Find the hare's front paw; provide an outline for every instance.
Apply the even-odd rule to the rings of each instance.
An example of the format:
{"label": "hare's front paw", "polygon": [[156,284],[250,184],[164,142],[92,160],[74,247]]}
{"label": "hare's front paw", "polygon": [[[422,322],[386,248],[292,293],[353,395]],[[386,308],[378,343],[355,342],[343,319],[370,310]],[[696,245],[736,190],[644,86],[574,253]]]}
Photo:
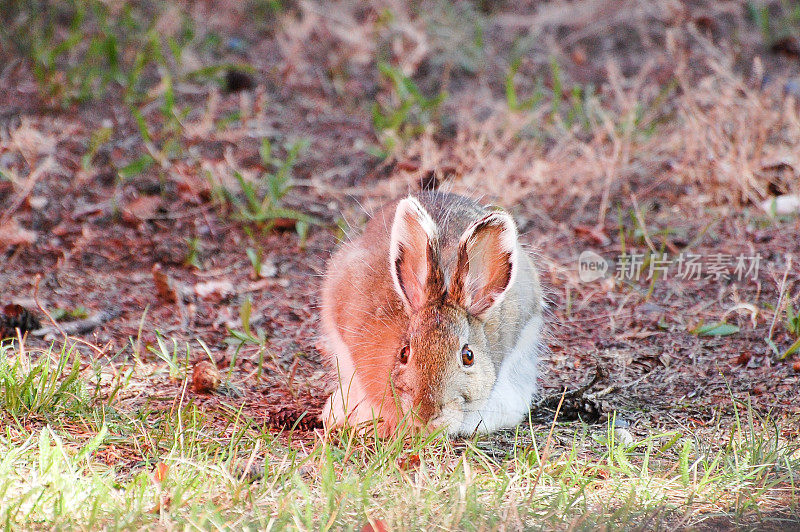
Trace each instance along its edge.
{"label": "hare's front paw", "polygon": [[335,390],[327,400],[320,417],[326,427],[336,427],[345,425],[356,426],[366,422],[370,422],[377,417],[377,411],[361,389],[357,382],[353,382],[347,390],[340,387]]}

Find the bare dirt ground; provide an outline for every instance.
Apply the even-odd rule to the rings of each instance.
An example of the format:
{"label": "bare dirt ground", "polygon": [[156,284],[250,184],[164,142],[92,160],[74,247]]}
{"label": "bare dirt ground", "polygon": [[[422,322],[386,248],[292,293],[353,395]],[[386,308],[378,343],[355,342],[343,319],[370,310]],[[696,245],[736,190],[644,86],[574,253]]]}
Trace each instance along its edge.
{"label": "bare dirt ground", "polygon": [[[760,29],[745,3],[612,1],[567,3],[343,4],[292,3],[259,19],[243,6],[212,2],[175,3],[165,16],[194,20],[196,36],[217,35],[216,49],[192,48],[172,75],[174,100],[183,113],[175,135],[163,123],[164,71],[149,65],[141,75],[150,92],[138,107],[158,152],[174,136],[181,148],[137,172],[128,165],[149,152],[121,88],[114,85],[90,101],[68,103],[44,94],[27,58],[4,49],[0,77],[0,185],[0,304],[19,303],[46,325],[51,323],[40,309],[85,309],[89,316],[112,310],[116,316],[82,335],[84,355],[123,369],[135,353],[145,364],[165,365],[147,346],[158,347],[156,333],[190,348],[190,361],[207,358],[199,339],[231,382],[226,394],[186,393],[211,412],[221,404],[235,405],[256,421],[278,428],[293,425],[303,412],[317,414],[326,394],[325,370],[316,347],[318,282],[344,222],[359,229],[367,211],[392,198],[427,186],[462,192],[502,205],[512,212],[536,257],[552,304],[541,376],[544,395],[579,386],[601,367],[606,377],[594,387],[594,421],[617,411],[636,431],[677,425],[689,429],[729,422],[735,398],[779,418],[798,414],[799,354],[779,358],[795,341],[785,311],[800,306],[800,216],[773,216],[759,206],[770,198],[800,193],[800,127],[797,41]],[[277,157],[286,158],[285,141],[308,140],[292,171],[293,183],[284,205],[315,217],[304,243],[293,229],[236,220],[236,204],[217,193],[222,188],[241,198],[234,171],[251,180],[267,169],[258,152],[263,138],[271,139]],[[682,279],[675,268],[651,283],[645,263],[640,280],[614,280],[617,256],[630,251],[709,256],[761,256],[759,272],[738,281],[729,262],[729,277]],[[412,100],[413,117],[394,129],[375,127],[373,104],[397,110],[405,97],[377,67],[382,61],[413,82],[427,99],[445,91],[448,96],[428,115]],[[167,404],[182,393],[187,381],[156,372],[122,392],[120,404]],[[186,73],[211,61],[250,64],[241,87],[193,80]],[[578,255],[588,248],[611,264],[608,278],[584,283],[578,277]],[[239,344],[229,331],[242,329],[240,314],[248,297],[252,302],[250,328],[264,332],[267,342]],[[256,249],[266,266],[258,278],[245,250]],[[776,2],[773,21],[793,22]],[[103,127],[111,133],[98,147],[91,139]],[[702,335],[704,324],[736,326]],[[181,23],[164,20],[162,31],[176,32]],[[47,340],[28,335],[27,344],[47,344]],[[299,429],[314,429],[309,416]]]}

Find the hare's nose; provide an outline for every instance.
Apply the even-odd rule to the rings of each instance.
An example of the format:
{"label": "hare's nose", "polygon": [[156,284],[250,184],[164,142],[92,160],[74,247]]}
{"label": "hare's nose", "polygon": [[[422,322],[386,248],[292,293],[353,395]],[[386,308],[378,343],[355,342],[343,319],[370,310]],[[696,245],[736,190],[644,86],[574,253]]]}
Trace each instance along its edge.
{"label": "hare's nose", "polygon": [[420,396],[418,406],[418,414],[422,422],[427,423],[429,420],[440,412],[442,408],[441,400],[434,398],[431,393],[425,393]]}

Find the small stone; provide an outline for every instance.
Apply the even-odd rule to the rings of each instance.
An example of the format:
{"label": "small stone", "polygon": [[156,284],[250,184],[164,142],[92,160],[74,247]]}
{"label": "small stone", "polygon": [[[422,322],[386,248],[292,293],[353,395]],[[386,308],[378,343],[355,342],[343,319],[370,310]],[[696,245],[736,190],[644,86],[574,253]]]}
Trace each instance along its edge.
{"label": "small stone", "polygon": [[221,376],[216,364],[208,360],[203,360],[196,363],[193,368],[192,383],[194,392],[206,394],[215,392],[219,388],[221,381]]}
{"label": "small stone", "polygon": [[627,429],[623,428],[615,428],[614,432],[616,441],[625,446],[629,446],[633,443],[634,439],[631,433]]}
{"label": "small stone", "polygon": [[268,260],[261,263],[258,274],[262,278],[275,278],[278,274],[278,268],[274,261]]}
{"label": "small stone", "polygon": [[235,52],[242,53],[246,52],[247,48],[247,43],[241,38],[232,37],[226,40],[226,45],[230,50]]}
{"label": "small stone", "polygon": [[787,81],[784,86],[784,92],[789,95],[796,97],[800,97],[800,79],[796,78],[792,78]]}
{"label": "small stone", "polygon": [[617,428],[626,428],[630,427],[630,423],[623,417],[618,414],[614,417],[614,427]]}
{"label": "small stone", "polygon": [[48,199],[43,196],[32,196],[28,198],[28,202],[31,208],[35,210],[40,211],[48,204]]}
{"label": "small stone", "polygon": [[800,195],[794,195],[788,194],[771,198],[762,202],[760,206],[766,212],[770,214],[781,215],[796,213],[800,213]]}

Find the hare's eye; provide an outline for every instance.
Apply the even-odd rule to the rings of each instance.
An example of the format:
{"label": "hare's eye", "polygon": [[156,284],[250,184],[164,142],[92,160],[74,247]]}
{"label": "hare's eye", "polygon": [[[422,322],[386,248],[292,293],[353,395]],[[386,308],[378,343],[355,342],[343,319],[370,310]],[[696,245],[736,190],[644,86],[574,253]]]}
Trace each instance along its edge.
{"label": "hare's eye", "polygon": [[406,346],[402,347],[399,354],[399,359],[402,364],[406,364],[408,361],[410,348],[407,344]]}
{"label": "hare's eye", "polygon": [[474,355],[468,344],[465,344],[461,351],[462,361],[463,365],[468,367],[472,365],[474,361]]}

